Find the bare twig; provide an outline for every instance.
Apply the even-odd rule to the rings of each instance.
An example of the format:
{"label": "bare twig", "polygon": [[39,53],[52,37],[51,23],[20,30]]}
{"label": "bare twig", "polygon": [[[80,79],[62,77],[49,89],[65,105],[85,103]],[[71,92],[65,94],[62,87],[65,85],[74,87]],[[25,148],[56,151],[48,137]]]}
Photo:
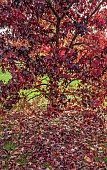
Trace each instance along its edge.
{"label": "bare twig", "polygon": [[72,40],[69,45],[69,48],[71,48],[73,43],[76,39],[78,35],[78,33],[76,31],[72,39]]}

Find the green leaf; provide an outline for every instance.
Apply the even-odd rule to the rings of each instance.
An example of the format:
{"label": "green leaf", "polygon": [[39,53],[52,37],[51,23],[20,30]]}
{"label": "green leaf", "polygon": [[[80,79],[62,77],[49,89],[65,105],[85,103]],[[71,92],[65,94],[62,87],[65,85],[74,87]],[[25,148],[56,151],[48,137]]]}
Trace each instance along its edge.
{"label": "green leaf", "polygon": [[107,163],[107,157],[106,157],[102,159],[105,161],[103,162]]}
{"label": "green leaf", "polygon": [[10,149],[15,150],[16,146],[15,144],[8,142],[9,143],[5,143],[4,147],[8,150],[12,150]]}
{"label": "green leaf", "polygon": [[96,157],[93,159],[97,162],[100,160],[98,159],[100,158]]}
{"label": "green leaf", "polygon": [[2,123],[2,117],[0,117],[0,123]]}

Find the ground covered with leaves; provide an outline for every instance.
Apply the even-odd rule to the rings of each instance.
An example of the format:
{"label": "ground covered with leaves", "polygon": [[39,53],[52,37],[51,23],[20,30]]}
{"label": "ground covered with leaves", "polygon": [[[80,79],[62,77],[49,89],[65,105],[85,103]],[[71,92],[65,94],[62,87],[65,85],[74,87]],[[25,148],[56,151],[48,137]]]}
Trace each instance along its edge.
{"label": "ground covered with leaves", "polygon": [[0,119],[0,166],[2,170],[107,170],[107,147],[106,128],[104,122],[104,120],[100,114],[95,111],[86,111],[88,110],[81,111],[77,111],[75,107],[72,111],[65,111],[58,116],[54,115],[49,117],[46,113],[40,110],[31,109],[31,111],[25,110],[27,111],[14,111],[4,114],[6,115],[1,114]]}

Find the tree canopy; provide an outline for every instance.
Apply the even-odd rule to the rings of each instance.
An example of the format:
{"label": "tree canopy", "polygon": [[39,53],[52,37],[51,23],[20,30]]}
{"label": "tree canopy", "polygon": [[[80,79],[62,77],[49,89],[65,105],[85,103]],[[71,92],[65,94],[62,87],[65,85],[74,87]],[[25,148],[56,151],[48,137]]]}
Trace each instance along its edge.
{"label": "tree canopy", "polygon": [[[0,101],[4,106],[8,106],[17,102],[20,98],[19,93],[20,89],[36,88],[44,96],[49,100],[52,107],[57,107],[66,99],[66,95],[72,93],[74,96],[74,91],[68,90],[67,88],[72,81],[77,80],[81,80],[81,84],[86,86],[75,92],[82,97],[80,104],[94,108],[102,104],[104,98],[107,94],[107,81],[105,78],[107,71],[107,39],[104,32],[107,25],[107,1],[105,0],[65,0],[16,0],[9,0],[7,1],[0,2],[0,28],[7,28],[7,30],[4,34],[0,33],[0,65],[3,71],[6,69],[11,73],[12,77],[7,84],[0,83],[1,84]],[[44,83],[37,77],[43,77],[47,75],[49,79],[48,83]],[[60,87],[59,82],[63,82]]]}

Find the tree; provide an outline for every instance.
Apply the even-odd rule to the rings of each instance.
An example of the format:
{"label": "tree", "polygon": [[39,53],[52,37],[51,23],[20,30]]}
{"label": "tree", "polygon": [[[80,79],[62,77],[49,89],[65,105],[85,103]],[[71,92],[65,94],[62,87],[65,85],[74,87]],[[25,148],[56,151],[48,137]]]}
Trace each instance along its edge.
{"label": "tree", "polygon": [[[93,108],[97,107],[101,98],[107,94],[105,87],[107,83],[105,79],[102,79],[103,74],[105,74],[107,66],[107,40],[105,36],[104,31],[106,28],[107,21],[106,16],[107,9],[105,8],[107,4],[107,0],[99,0],[101,1],[93,0],[94,1],[88,0],[85,1],[81,0],[42,0],[38,1],[30,0],[9,0],[0,3],[0,28],[8,27],[6,33],[0,36],[0,49],[1,53],[0,64],[4,72],[5,67],[12,74],[12,78],[5,86],[1,81],[1,88],[0,99],[4,106],[11,107],[12,103],[16,103],[20,98],[18,92],[22,89],[36,88],[44,96],[50,101],[50,105],[55,109],[58,110],[61,104],[66,105],[65,101],[67,93],[71,93],[75,96],[74,91],[68,91],[67,88],[72,81],[77,80],[81,80],[81,85],[85,84],[86,86],[82,86],[79,91],[75,92],[83,97],[80,103],[87,107],[87,105]],[[42,77],[46,75],[50,78],[47,84],[43,84],[38,77]],[[62,81],[61,87],[58,83]],[[89,87],[86,87],[88,83]],[[63,90],[60,88],[63,87]]]}

